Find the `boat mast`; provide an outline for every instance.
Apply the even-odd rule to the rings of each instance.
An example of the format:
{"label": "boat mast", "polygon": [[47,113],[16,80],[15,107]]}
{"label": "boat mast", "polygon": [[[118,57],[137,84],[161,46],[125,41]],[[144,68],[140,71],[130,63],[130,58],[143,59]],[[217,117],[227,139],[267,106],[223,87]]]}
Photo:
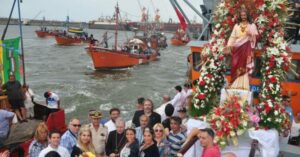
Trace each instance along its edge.
{"label": "boat mast", "polygon": [[10,22],[13,11],[15,6],[16,0],[14,0],[11,10],[9,15],[8,20],[2,35],[1,40],[5,40],[4,39],[6,35],[7,29]]}
{"label": "boat mast", "polygon": [[24,53],[23,38],[23,32],[22,28],[21,15],[20,5],[20,1],[22,2],[21,0],[17,0],[18,2],[18,8],[19,24],[20,33],[21,45],[21,51],[23,66],[22,65],[23,69],[23,84],[26,84],[25,68]]}
{"label": "boat mast", "polygon": [[117,50],[117,43],[118,29],[118,17],[119,11],[118,2],[117,5],[115,9],[116,13],[115,12],[116,19],[115,32],[115,50]]}

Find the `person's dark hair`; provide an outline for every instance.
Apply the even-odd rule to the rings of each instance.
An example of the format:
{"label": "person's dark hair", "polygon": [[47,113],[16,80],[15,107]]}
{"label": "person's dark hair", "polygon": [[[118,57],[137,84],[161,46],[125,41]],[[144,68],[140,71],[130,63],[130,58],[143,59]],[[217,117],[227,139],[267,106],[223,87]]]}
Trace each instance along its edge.
{"label": "person's dark hair", "polygon": [[286,95],[283,95],[282,98],[282,100],[288,100],[290,97]]}
{"label": "person's dark hair", "polygon": [[136,130],[133,128],[127,128],[125,131],[125,135],[127,131],[132,131],[136,136]]}
{"label": "person's dark hair", "polygon": [[47,98],[50,96],[49,92],[48,91],[44,93],[44,97]]}
{"label": "person's dark hair", "polygon": [[55,151],[51,151],[49,152],[44,156],[47,157],[61,157],[59,153]]}
{"label": "person's dark hair", "polygon": [[145,98],[143,97],[141,97],[137,99],[138,104],[143,104],[143,103],[145,100]]}
{"label": "person's dark hair", "polygon": [[53,134],[59,134],[61,137],[61,133],[57,130],[54,130],[49,133],[49,138],[51,138]]}
{"label": "person's dark hair", "polygon": [[181,125],[182,121],[182,119],[181,118],[177,116],[174,116],[170,118],[170,121],[174,120],[172,121],[174,121],[179,125]]}
{"label": "person's dark hair", "polygon": [[182,87],[178,85],[179,86],[175,86],[175,89],[180,92],[182,91]]}
{"label": "person's dark hair", "polygon": [[109,112],[110,114],[114,111],[118,111],[116,112],[120,113],[120,109],[118,108],[111,108]]}
{"label": "person's dark hair", "polygon": [[210,128],[206,128],[204,129],[200,129],[200,131],[208,133],[208,135],[212,137],[212,139],[214,139],[215,135],[214,131]]}
{"label": "person's dark hair", "polygon": [[169,103],[170,104],[167,104],[165,108],[165,112],[166,116],[170,116],[169,117],[173,115],[174,111],[174,109],[173,105]]}
{"label": "person's dark hair", "polygon": [[238,15],[238,24],[240,24],[242,22],[241,15],[242,12],[245,12],[247,17],[247,21],[251,24],[252,24],[252,20],[250,15],[248,11],[245,9],[241,9]]}
{"label": "person's dark hair", "polygon": [[184,86],[184,87],[189,88],[190,88],[190,84],[189,83],[185,83]]}

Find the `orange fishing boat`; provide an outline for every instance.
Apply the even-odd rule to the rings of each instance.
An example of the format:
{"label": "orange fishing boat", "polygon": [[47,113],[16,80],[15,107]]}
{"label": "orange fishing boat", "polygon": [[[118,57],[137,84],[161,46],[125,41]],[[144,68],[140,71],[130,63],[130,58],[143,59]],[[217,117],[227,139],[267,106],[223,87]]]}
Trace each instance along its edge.
{"label": "orange fishing boat", "polygon": [[71,33],[75,34],[73,35],[67,34],[66,30],[65,32],[64,30],[63,34],[55,35],[55,39],[57,44],[60,45],[76,45],[84,43],[90,43],[90,38],[89,38],[87,33],[82,30],[84,29],[78,28],[68,28],[68,32]]}
{"label": "orange fishing boat", "polygon": [[69,45],[80,44],[82,43],[82,39],[76,37],[68,36],[63,36],[57,35],[59,36],[55,36],[56,43],[59,45]]}
{"label": "orange fishing boat", "polygon": [[189,36],[189,35],[186,30],[187,30],[187,25],[185,17],[183,15],[176,6],[175,4],[171,3],[173,7],[180,22],[180,28],[176,31],[171,39],[171,44],[175,46],[181,46],[185,45],[190,41]]}
{"label": "orange fishing boat", "polygon": [[175,46],[181,46],[185,45],[190,41],[182,40],[178,38],[173,37],[172,39],[171,37],[171,44]]}
{"label": "orange fishing boat", "polygon": [[[118,46],[117,42],[118,26],[116,25],[115,39],[115,43],[114,48],[110,49],[91,45],[87,48],[86,49],[88,53],[92,59],[94,66],[95,69],[100,70],[118,69],[123,68],[131,67],[140,64],[148,63],[148,62],[156,60],[159,55],[158,50],[153,47],[157,47],[157,43],[153,40],[151,40],[151,43],[147,44],[143,41],[137,38],[135,38],[129,41],[126,45],[121,48],[123,49],[118,49],[117,44]],[[116,23],[118,23],[119,9],[117,3],[116,12]]]}
{"label": "orange fishing boat", "polygon": [[152,54],[136,54],[123,51],[114,50],[103,48],[90,47],[89,50],[94,66],[94,68],[98,70],[111,69],[117,69],[131,67],[139,64],[143,64],[148,63],[157,59],[158,53],[156,52]]}
{"label": "orange fishing boat", "polygon": [[36,30],[35,32],[38,37],[40,38],[44,38],[48,36],[48,31]]}

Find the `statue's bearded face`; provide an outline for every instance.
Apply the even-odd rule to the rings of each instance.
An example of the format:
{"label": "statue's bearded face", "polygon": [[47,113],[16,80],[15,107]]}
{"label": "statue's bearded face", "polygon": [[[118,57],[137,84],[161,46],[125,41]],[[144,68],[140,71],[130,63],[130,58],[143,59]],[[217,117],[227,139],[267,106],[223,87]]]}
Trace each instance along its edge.
{"label": "statue's bearded face", "polygon": [[240,20],[245,21],[247,20],[247,16],[246,12],[241,12],[241,16],[240,14],[241,18],[242,19]]}

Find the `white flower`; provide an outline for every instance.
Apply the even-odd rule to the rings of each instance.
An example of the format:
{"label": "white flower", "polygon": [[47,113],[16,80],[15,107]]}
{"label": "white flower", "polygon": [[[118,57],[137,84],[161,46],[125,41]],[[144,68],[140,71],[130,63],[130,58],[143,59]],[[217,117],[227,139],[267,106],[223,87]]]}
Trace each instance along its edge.
{"label": "white flower", "polygon": [[235,132],[234,131],[230,131],[230,136],[232,137],[236,136]]}
{"label": "white flower", "polygon": [[274,110],[274,115],[278,115],[279,114],[277,110],[275,112]]}
{"label": "white flower", "polygon": [[248,124],[247,121],[243,121],[243,123],[242,123],[245,128]]}
{"label": "white flower", "polygon": [[227,144],[223,141],[219,143],[222,145],[224,145]]}
{"label": "white flower", "polygon": [[238,137],[239,136],[243,134],[245,130],[241,129],[240,128],[237,132]]}
{"label": "white flower", "polygon": [[271,122],[271,118],[269,118],[271,117],[267,118],[267,121]]}
{"label": "white flower", "polygon": [[220,117],[221,120],[225,120],[225,118],[223,115],[221,116]]}

